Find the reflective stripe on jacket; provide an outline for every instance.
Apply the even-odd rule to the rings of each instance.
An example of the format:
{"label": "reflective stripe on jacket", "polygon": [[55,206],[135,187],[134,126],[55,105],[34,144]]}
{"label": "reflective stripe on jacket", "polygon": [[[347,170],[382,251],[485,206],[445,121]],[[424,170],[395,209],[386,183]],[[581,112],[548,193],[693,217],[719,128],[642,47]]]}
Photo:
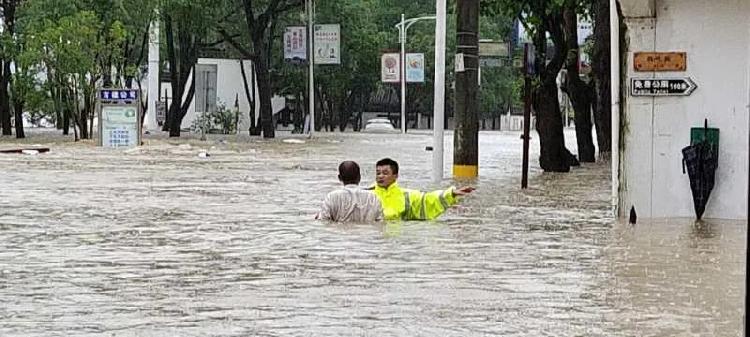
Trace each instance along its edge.
{"label": "reflective stripe on jacket", "polygon": [[375,186],[373,190],[380,200],[383,208],[384,216],[385,220],[431,220],[437,218],[451,206],[455,204],[458,200],[453,196],[453,187],[443,190],[438,190],[430,192],[423,192],[416,190],[405,189],[401,188],[395,182],[387,188],[383,188],[379,186]]}

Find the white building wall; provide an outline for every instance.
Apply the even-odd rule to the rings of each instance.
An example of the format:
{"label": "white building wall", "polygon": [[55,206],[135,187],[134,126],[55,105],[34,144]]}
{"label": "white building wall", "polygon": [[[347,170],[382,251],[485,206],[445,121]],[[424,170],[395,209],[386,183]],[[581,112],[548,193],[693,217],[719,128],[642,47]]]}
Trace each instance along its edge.
{"label": "white building wall", "polygon": [[[688,176],[683,174],[681,149],[690,143],[690,127],[702,126],[706,117],[710,126],[720,128],[720,150],[716,184],[708,203],[704,218],[743,219],[747,218],[748,154],[748,109],[750,105],[750,19],[750,2],[746,0],[653,0],[655,17],[643,17],[639,11],[627,12],[631,3],[644,3],[640,0],[622,0],[622,4],[626,18],[628,47],[626,77],[623,81],[628,94],[625,98],[623,141],[620,204],[621,214],[626,214],[633,205],[640,217],[694,217],[694,211]],[[689,76],[697,83],[698,88],[690,97],[634,97],[629,95],[630,77],[656,78]],[[639,51],[687,51],[687,72],[634,72],[632,63],[633,53]]]}
{"label": "white building wall", "polygon": [[[239,103],[240,119],[238,129],[240,133],[248,133],[250,125],[249,110],[249,102],[244,90],[244,85],[241,68],[238,60],[232,59],[218,59],[200,58],[197,64],[213,64],[217,65],[217,100],[223,103],[228,109],[234,109],[234,104],[237,97]],[[196,117],[195,98],[191,104],[181,125],[181,128],[188,129]],[[272,107],[274,114],[285,107],[285,99],[281,97],[275,96],[272,99]],[[162,88],[160,93],[161,99],[164,99],[165,91],[170,99],[172,99],[171,87],[170,83],[162,83]],[[253,77],[251,76],[252,62],[248,60],[244,60],[244,67],[249,85]],[[257,85],[252,87],[255,91],[256,103],[255,101],[256,123],[259,119],[260,102],[258,98],[259,96]]]}

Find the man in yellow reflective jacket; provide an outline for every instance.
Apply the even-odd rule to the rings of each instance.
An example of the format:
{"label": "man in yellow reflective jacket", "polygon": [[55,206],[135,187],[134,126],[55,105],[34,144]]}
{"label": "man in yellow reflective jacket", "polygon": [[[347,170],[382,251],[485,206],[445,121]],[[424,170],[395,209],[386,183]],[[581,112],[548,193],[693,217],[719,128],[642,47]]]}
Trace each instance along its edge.
{"label": "man in yellow reflective jacket", "polygon": [[401,188],[396,181],[398,177],[399,168],[397,162],[389,158],[385,158],[376,163],[376,184],[373,190],[380,200],[383,208],[384,220],[431,220],[437,218],[451,206],[457,203],[457,197],[466,195],[474,191],[473,187],[451,188],[429,192],[424,192]]}

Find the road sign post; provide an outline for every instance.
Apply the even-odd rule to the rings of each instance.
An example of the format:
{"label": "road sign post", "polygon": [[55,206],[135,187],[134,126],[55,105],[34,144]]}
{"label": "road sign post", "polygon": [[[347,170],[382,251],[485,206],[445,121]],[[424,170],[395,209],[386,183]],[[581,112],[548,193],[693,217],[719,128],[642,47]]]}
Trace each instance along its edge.
{"label": "road sign post", "polygon": [[141,117],[142,112],[139,97],[139,91],[134,89],[101,89],[98,93],[98,106],[97,110],[99,135],[98,140],[98,145],[104,147],[118,148],[139,146],[141,143],[142,128]]}

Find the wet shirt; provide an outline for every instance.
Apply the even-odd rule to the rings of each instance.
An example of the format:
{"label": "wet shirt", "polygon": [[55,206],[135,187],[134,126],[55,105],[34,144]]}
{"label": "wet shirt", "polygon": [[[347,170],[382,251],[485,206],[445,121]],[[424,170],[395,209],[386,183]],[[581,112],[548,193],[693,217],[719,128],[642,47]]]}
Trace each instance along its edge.
{"label": "wet shirt", "polygon": [[368,222],[383,220],[383,210],[380,202],[377,196],[371,191],[365,190],[356,185],[347,185],[342,188],[331,192],[327,195],[324,201],[319,214],[319,219],[341,222]]}

